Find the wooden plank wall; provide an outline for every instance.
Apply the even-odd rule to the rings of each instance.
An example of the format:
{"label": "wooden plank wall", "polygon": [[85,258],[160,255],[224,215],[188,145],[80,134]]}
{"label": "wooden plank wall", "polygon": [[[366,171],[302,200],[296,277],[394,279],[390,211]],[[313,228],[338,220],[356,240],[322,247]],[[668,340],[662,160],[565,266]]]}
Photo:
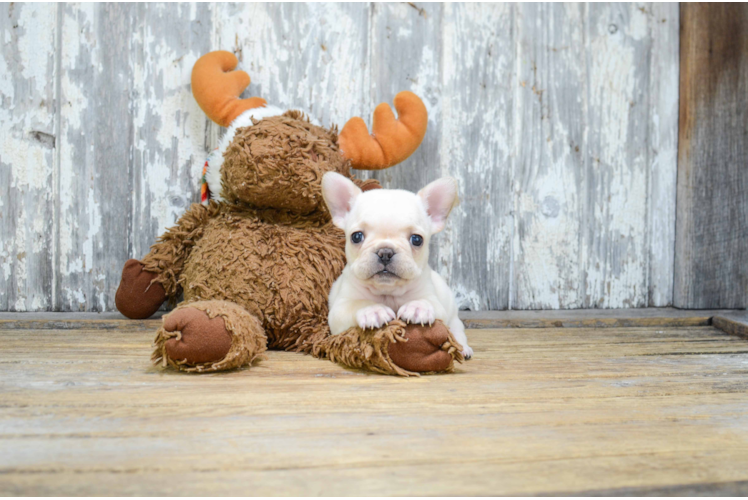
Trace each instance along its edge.
{"label": "wooden plank wall", "polygon": [[0,176],[7,193],[0,200],[0,310],[111,311],[123,261],[143,255],[157,236],[198,196],[198,179],[206,153],[215,146],[222,130],[206,119],[190,95],[189,76],[193,63],[205,52],[219,48],[235,51],[253,80],[247,95],[261,95],[275,105],[306,110],[326,124],[342,124],[353,115],[369,117],[377,102],[390,101],[399,90],[413,90],[424,98],[430,114],[429,130],[421,149],[406,163],[376,175],[387,185],[415,190],[441,175],[453,175],[461,182],[462,202],[433,248],[433,264],[454,286],[462,306],[472,310],[667,306],[673,302],[678,96],[678,6],[655,4],[400,4],[1,4],[0,29],[5,42],[0,52],[1,131]]}
{"label": "wooden plank wall", "polygon": [[678,208],[674,302],[676,306],[690,308],[748,308],[748,5],[744,3],[715,3],[711,4],[681,4],[682,13],[679,150],[677,196]]}

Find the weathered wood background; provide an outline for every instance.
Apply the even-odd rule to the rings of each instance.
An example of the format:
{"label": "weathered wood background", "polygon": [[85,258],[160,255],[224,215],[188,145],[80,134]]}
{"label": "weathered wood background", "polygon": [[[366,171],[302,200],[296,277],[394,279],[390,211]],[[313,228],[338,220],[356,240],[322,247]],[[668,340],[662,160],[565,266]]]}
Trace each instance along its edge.
{"label": "weathered wood background", "polygon": [[720,307],[739,308],[748,306],[748,3],[722,3],[702,4],[682,4],[679,151],[678,166],[676,246],[674,306],[700,308]]}
{"label": "weathered wood background", "polygon": [[304,109],[326,124],[341,124],[356,114],[368,119],[376,103],[390,101],[398,90],[411,90],[423,97],[430,114],[428,135],[414,158],[379,175],[387,186],[415,189],[446,173],[460,180],[462,203],[433,247],[433,263],[455,288],[463,307],[474,309],[512,309],[665,306],[673,303],[679,79],[679,10],[677,4],[399,4],[4,4],[0,6],[0,142],[0,239],[0,310],[112,310],[123,262],[146,253],[155,238],[198,198],[198,178],[207,152],[215,146],[222,130],[208,121],[190,96],[190,71],[198,56],[217,48],[235,51],[253,80],[247,95],[260,95],[279,106]]}

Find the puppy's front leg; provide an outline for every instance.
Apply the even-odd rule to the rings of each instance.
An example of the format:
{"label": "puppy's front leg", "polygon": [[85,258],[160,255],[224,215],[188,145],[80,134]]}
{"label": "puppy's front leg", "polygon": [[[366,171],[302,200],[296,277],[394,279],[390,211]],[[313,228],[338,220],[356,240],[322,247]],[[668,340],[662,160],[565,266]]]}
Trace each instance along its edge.
{"label": "puppy's front leg", "polygon": [[454,337],[463,347],[462,353],[465,359],[471,359],[473,355],[473,350],[468,344],[468,343],[464,328],[464,325],[458,316],[454,316],[452,320],[448,326]]}
{"label": "puppy's front leg", "polygon": [[402,320],[414,324],[433,324],[436,319],[445,319],[445,312],[440,303],[436,300],[430,300],[427,298],[410,301],[406,303],[399,308],[397,317]]}
{"label": "puppy's front leg", "polygon": [[367,300],[354,300],[352,301],[342,301],[335,304],[331,309],[328,317],[331,333],[335,335],[342,333],[351,327],[358,326],[363,329],[372,328],[378,328],[388,323],[396,318],[394,311],[390,308],[382,304]]}

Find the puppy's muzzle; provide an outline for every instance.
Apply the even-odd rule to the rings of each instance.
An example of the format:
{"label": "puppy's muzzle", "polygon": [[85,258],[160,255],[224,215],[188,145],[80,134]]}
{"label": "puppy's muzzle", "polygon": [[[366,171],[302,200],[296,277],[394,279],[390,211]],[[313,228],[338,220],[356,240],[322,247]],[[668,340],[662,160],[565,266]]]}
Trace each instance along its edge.
{"label": "puppy's muzzle", "polygon": [[376,252],[380,263],[382,263],[385,267],[389,264],[393,257],[394,257],[395,253],[394,249],[385,247],[380,249]]}
{"label": "puppy's muzzle", "polygon": [[379,248],[375,253],[378,260],[375,265],[377,269],[374,272],[372,276],[376,275],[383,278],[395,278],[399,277],[397,273],[392,271],[396,266],[395,260],[396,253],[394,249],[389,247]]}

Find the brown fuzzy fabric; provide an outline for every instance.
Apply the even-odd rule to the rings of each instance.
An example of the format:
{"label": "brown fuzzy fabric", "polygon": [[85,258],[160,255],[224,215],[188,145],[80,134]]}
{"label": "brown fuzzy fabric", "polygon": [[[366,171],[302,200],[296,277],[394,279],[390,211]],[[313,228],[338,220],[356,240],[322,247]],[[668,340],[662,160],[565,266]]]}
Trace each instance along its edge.
{"label": "brown fuzzy fabric", "polygon": [[156,281],[162,285],[173,305],[180,291],[179,282],[185,260],[202,236],[206,223],[220,212],[220,205],[212,200],[208,207],[198,204],[192,204],[185,214],[181,217],[175,226],[169,229],[159,237],[148,253],[143,259],[144,270],[158,275]]}
{"label": "brown fuzzy fabric", "polygon": [[145,271],[157,274],[156,282],[162,285],[172,306],[182,289],[184,264],[192,249],[202,237],[207,224],[212,219],[229,210],[246,220],[254,219],[272,225],[292,225],[296,228],[329,226],[327,233],[339,233],[342,243],[343,233],[331,225],[329,215],[321,195],[321,178],[327,171],[335,171],[347,175],[363,190],[382,188],[376,179],[360,180],[350,177],[349,164],[338,152],[336,129],[327,130],[309,123],[301,112],[290,111],[281,116],[264,119],[252,127],[240,128],[224,156],[222,179],[226,200],[234,199],[234,203],[219,203],[212,200],[207,207],[197,203],[193,204],[177,223],[160,237],[142,261]]}
{"label": "brown fuzzy fabric", "polygon": [[169,317],[185,309],[192,308],[203,312],[212,319],[220,316],[224,322],[225,328],[232,336],[232,341],[230,349],[222,359],[213,362],[191,363],[184,359],[180,360],[170,358],[167,353],[167,342],[172,339],[178,339],[182,336],[179,330],[169,331],[163,326],[158,330],[154,344],[154,351],[151,357],[153,363],[164,367],[168,367],[187,372],[210,372],[221,371],[251,365],[258,355],[266,350],[267,340],[260,322],[253,316],[234,303],[223,301],[198,301],[189,303],[182,303],[171,313],[163,318],[164,326],[169,321]]}
{"label": "brown fuzzy fabric", "polygon": [[205,225],[201,242],[190,253],[185,262],[180,281],[186,300],[226,300],[234,302],[256,316],[262,323],[267,334],[270,348],[309,352],[315,342],[330,334],[327,322],[329,289],[344,267],[344,233],[330,224],[327,213],[313,217],[272,210],[253,210],[223,204],[221,211]]}
{"label": "brown fuzzy fabric", "polygon": [[222,186],[224,199],[230,202],[238,201],[259,208],[285,209],[304,214],[310,213],[322,205],[321,184],[322,176],[327,172],[333,171],[349,176],[349,162],[339,153],[336,129],[328,130],[311,124],[303,114],[297,111],[288,111],[284,115],[263,119],[252,126],[238,129],[224,156],[222,171]]}
{"label": "brown fuzzy fabric", "polygon": [[[368,370],[383,374],[403,376],[420,376],[419,372],[407,370],[394,363],[389,353],[391,345],[408,342],[408,328],[416,325],[407,325],[399,320],[394,320],[384,327],[376,330],[369,329],[365,330],[357,327],[348,330],[340,335],[330,336],[316,346],[313,353],[316,357],[327,358],[332,361],[351,368]],[[438,372],[452,372],[455,360],[461,363],[464,359],[460,352],[461,348],[449,333],[448,339],[438,348],[448,354],[449,360]]]}

